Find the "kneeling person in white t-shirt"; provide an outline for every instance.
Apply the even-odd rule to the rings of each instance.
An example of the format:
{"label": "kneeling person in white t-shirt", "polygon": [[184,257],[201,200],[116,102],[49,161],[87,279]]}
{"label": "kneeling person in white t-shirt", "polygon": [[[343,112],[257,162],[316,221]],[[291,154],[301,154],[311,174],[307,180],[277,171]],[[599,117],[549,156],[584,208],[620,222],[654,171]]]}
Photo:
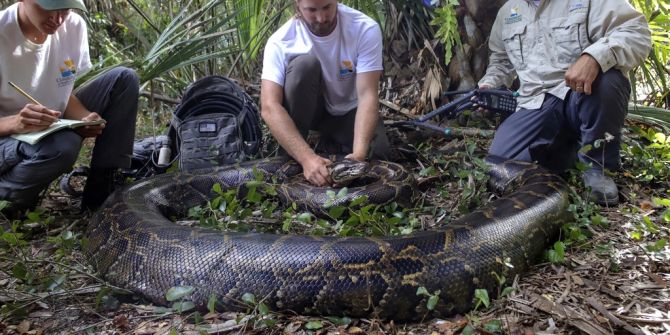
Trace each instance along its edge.
{"label": "kneeling person in white t-shirt", "polygon": [[261,106],[262,116],[270,130],[285,152],[301,164],[307,181],[318,186],[332,184],[327,167],[332,161],[318,155],[310,148],[305,139],[309,130],[318,130],[324,139],[337,147],[336,153],[346,154],[348,158],[363,161],[370,155],[377,158],[387,157],[390,148],[378,110],[378,88],[382,67],[382,41],[381,30],[376,22],[361,12],[340,4],[335,0],[295,0],[296,15],[271,36],[266,45],[263,64],[261,94]]}
{"label": "kneeling person in white t-shirt", "polygon": [[[71,169],[79,153],[83,138],[96,137],[91,164],[91,171],[84,189],[82,208],[93,209],[99,207],[113,189],[113,174],[120,167],[130,167],[139,89],[137,76],[132,70],[120,67],[110,70],[76,92],[72,92],[76,78],[91,68],[86,23],[72,8],[87,11],[82,0],[21,0],[0,11],[0,108],[0,200],[10,201],[14,213],[33,207],[38,201],[39,193],[61,174]],[[45,130],[60,118],[83,120],[106,119],[105,124],[55,132],[33,145],[16,140],[10,135]],[[35,100],[37,105],[7,83],[12,81]]]}

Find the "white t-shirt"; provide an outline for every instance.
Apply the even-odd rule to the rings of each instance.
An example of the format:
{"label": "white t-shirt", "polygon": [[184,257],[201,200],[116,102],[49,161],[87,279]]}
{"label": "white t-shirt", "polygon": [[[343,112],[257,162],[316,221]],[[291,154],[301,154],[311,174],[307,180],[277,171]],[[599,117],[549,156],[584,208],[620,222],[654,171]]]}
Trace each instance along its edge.
{"label": "white t-shirt", "polygon": [[48,35],[46,41],[42,44],[36,44],[30,41],[23,35],[18,22],[18,3],[16,3],[0,12],[0,117],[17,114],[30,101],[9,85],[8,81],[13,82],[45,106],[56,111],[64,111],[72,91],[76,77],[87,71],[92,67],[89,56],[89,50],[86,24],[82,17],[72,11],[64,22],[54,34]]}
{"label": "white t-shirt", "polygon": [[321,63],[323,79],[326,87],[324,94],[326,108],[331,115],[344,115],[358,105],[356,90],[356,73],[361,73],[382,70],[382,40],[381,31],[377,23],[365,14],[341,4],[337,5],[337,26],[331,34],[323,37],[315,36],[300,19],[292,18],[270,37],[265,47],[262,74],[261,78],[284,86],[286,68],[291,60],[297,56],[313,52]]}

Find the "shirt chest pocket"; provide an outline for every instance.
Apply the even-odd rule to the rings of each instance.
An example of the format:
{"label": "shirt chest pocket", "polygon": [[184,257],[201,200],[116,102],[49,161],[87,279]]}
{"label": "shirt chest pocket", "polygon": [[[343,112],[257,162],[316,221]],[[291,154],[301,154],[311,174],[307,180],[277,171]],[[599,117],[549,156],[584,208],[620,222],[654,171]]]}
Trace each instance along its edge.
{"label": "shirt chest pocket", "polygon": [[587,28],[586,22],[587,18],[585,13],[575,13],[565,17],[553,19],[549,21],[550,35],[556,49],[557,60],[561,63],[573,63],[581,54],[588,45]]}
{"label": "shirt chest pocket", "polygon": [[516,68],[520,68],[524,61],[524,43],[527,37],[526,34],[526,25],[522,23],[518,23],[507,27],[502,31],[502,37],[507,54],[511,62]]}

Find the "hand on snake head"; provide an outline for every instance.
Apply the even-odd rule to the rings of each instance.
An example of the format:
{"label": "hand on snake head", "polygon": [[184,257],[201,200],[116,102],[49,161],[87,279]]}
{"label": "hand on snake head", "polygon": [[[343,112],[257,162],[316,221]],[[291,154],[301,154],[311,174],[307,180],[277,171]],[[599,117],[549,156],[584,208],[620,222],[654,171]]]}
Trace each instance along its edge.
{"label": "hand on snake head", "polygon": [[328,159],[315,154],[312,154],[306,161],[302,163],[303,173],[306,180],[315,186],[319,186],[332,185],[332,181],[330,177],[330,173],[327,167],[333,162]]}
{"label": "hand on snake head", "polygon": [[328,167],[331,178],[334,182],[333,187],[338,188],[348,186],[353,181],[361,177],[367,173],[369,166],[368,162],[364,161],[361,161],[349,158],[345,158],[342,160],[337,161]]}

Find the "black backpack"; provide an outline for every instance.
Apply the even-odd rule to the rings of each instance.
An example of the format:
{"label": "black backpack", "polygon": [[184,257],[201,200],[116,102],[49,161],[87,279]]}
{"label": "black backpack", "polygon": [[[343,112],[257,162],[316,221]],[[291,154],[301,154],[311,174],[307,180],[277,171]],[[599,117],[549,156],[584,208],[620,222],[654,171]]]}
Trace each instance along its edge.
{"label": "black backpack", "polygon": [[257,153],[261,145],[262,136],[258,108],[249,95],[230,79],[222,76],[206,76],[188,86],[179,105],[175,108],[168,133],[172,155],[172,161],[178,158],[180,171],[191,171],[196,169],[229,164],[245,160]]}
{"label": "black backpack", "polygon": [[[167,134],[135,140],[130,169],[123,169],[120,177],[138,180],[166,172],[169,166],[178,159],[180,171],[191,171],[197,169],[229,164],[241,161],[255,155],[261,147],[262,135],[258,108],[249,95],[230,79],[220,76],[206,76],[188,86],[180,103],[175,110]],[[72,176],[88,176],[89,168],[84,166],[75,169],[61,178],[60,186],[63,191],[74,196],[80,193],[70,185]]]}

